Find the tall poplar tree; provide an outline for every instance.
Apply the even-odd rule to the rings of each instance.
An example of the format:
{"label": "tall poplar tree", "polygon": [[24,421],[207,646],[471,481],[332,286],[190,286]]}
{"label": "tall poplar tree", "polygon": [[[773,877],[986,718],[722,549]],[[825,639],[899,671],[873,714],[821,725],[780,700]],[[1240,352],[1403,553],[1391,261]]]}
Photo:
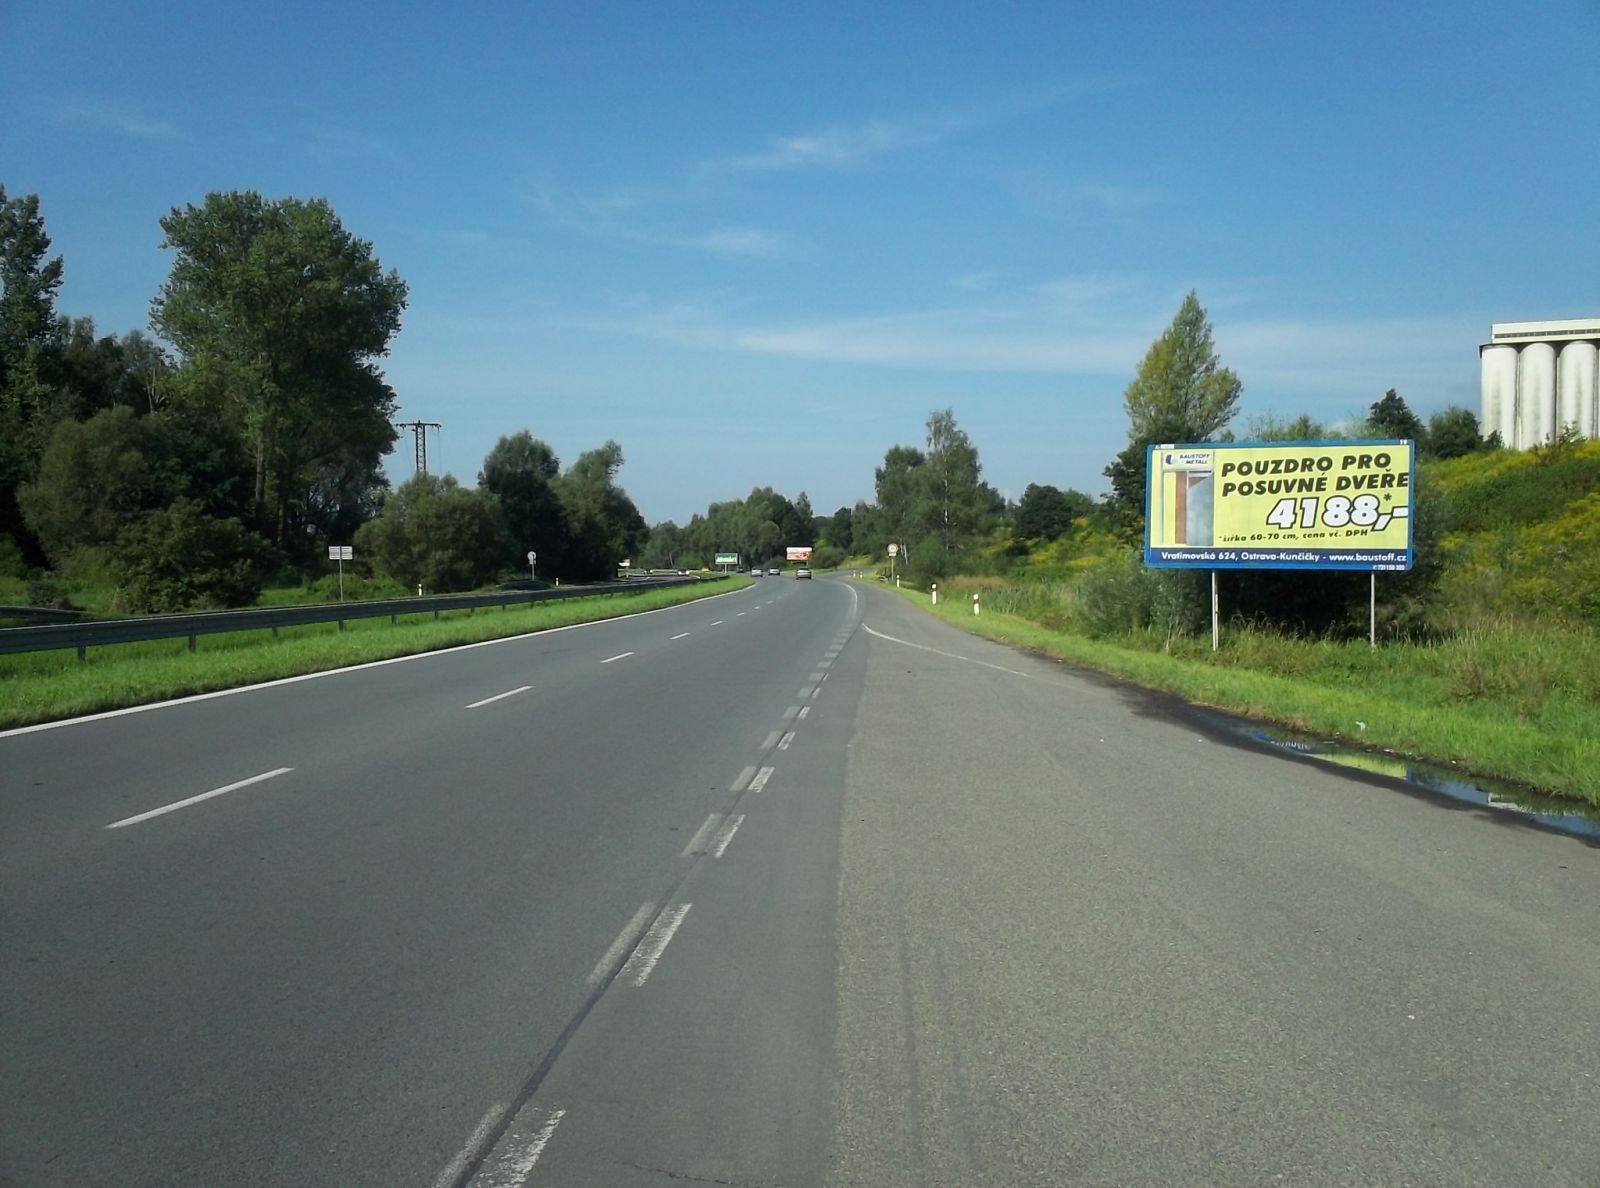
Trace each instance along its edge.
{"label": "tall poplar tree", "polygon": [[369,243],[349,233],[325,199],[267,201],[251,190],[209,194],[202,205],[173,209],[160,223],[174,257],[171,273],[151,304],[151,325],[183,354],[183,393],[222,410],[246,442],[254,463],[253,500],[258,528],[283,543],[308,489],[327,465],[375,466],[393,445],[395,399],[378,366],[400,324],[408,287],[394,271],[384,272]]}

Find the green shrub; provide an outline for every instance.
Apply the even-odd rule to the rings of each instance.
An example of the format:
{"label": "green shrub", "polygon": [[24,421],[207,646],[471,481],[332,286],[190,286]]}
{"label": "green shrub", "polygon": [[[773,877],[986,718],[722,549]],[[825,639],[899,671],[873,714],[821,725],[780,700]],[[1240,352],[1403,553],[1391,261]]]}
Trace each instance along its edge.
{"label": "green shrub", "polygon": [[121,533],[114,552],[113,566],[121,607],[135,613],[167,613],[206,607],[238,607],[253,604],[260,592],[264,576],[280,560],[270,546],[235,519],[211,518],[197,501],[183,499],[160,511],[149,512]]}
{"label": "green shrub", "polygon": [[820,569],[833,569],[841,567],[845,560],[845,554],[843,550],[832,546],[823,545],[816,547],[813,551],[810,564],[814,567]]}
{"label": "green shrub", "polygon": [[1120,635],[1141,630],[1151,625],[1154,613],[1155,583],[1152,571],[1145,568],[1141,551],[1130,549],[1109,556],[1084,574],[1078,587],[1079,597],[1076,616],[1079,629],[1092,638]]}

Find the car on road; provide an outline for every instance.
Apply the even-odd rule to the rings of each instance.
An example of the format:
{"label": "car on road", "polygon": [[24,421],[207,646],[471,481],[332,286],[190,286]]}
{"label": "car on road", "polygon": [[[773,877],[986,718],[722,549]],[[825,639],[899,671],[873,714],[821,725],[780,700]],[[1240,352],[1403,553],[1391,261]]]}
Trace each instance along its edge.
{"label": "car on road", "polygon": [[806,579],[808,580],[812,578],[812,574],[810,568],[801,568],[796,570],[795,575],[796,579]]}
{"label": "car on road", "polygon": [[774,576],[781,576],[781,569],[777,567],[771,567],[768,571],[769,575]]}

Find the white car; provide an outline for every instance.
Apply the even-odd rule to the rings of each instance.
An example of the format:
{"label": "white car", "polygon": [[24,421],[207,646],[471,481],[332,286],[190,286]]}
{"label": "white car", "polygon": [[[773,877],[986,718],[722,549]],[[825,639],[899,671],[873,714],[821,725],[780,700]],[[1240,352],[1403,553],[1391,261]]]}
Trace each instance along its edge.
{"label": "white car", "polygon": [[795,575],[796,579],[804,579],[808,580],[812,578],[812,574],[810,568],[801,568],[796,570]]}

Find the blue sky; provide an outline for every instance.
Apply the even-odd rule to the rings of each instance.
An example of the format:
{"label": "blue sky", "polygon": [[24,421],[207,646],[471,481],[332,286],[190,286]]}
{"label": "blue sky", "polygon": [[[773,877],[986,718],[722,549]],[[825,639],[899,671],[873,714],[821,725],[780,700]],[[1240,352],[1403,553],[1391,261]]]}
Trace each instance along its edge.
{"label": "blue sky", "polygon": [[[409,282],[412,302],[385,368],[406,417],[443,422],[429,465],[470,483],[498,435],[528,428],[567,460],[612,437],[627,454],[621,480],[649,520],[679,519],[765,484],[827,510],[871,496],[873,467],[892,443],[919,443],[928,412],[950,406],[979,449],[988,481],[1015,498],[1030,481],[1103,492],[1102,468],[1127,440],[1121,391],[1190,288],[1210,311],[1222,360],[1244,381],[1243,414],[1352,419],[1392,385],[1423,415],[1456,402],[1477,410],[1477,349],[1492,322],[1600,313],[1599,1],[1386,3],[902,4],[203,4],[0,0],[0,180],[11,194],[36,192],[68,275],[58,306],[114,332],[145,327],[148,302],[170,266],[156,221],[168,210],[226,188],[330,200],[344,222]],[[412,470],[407,438],[389,467],[396,479]]]}

